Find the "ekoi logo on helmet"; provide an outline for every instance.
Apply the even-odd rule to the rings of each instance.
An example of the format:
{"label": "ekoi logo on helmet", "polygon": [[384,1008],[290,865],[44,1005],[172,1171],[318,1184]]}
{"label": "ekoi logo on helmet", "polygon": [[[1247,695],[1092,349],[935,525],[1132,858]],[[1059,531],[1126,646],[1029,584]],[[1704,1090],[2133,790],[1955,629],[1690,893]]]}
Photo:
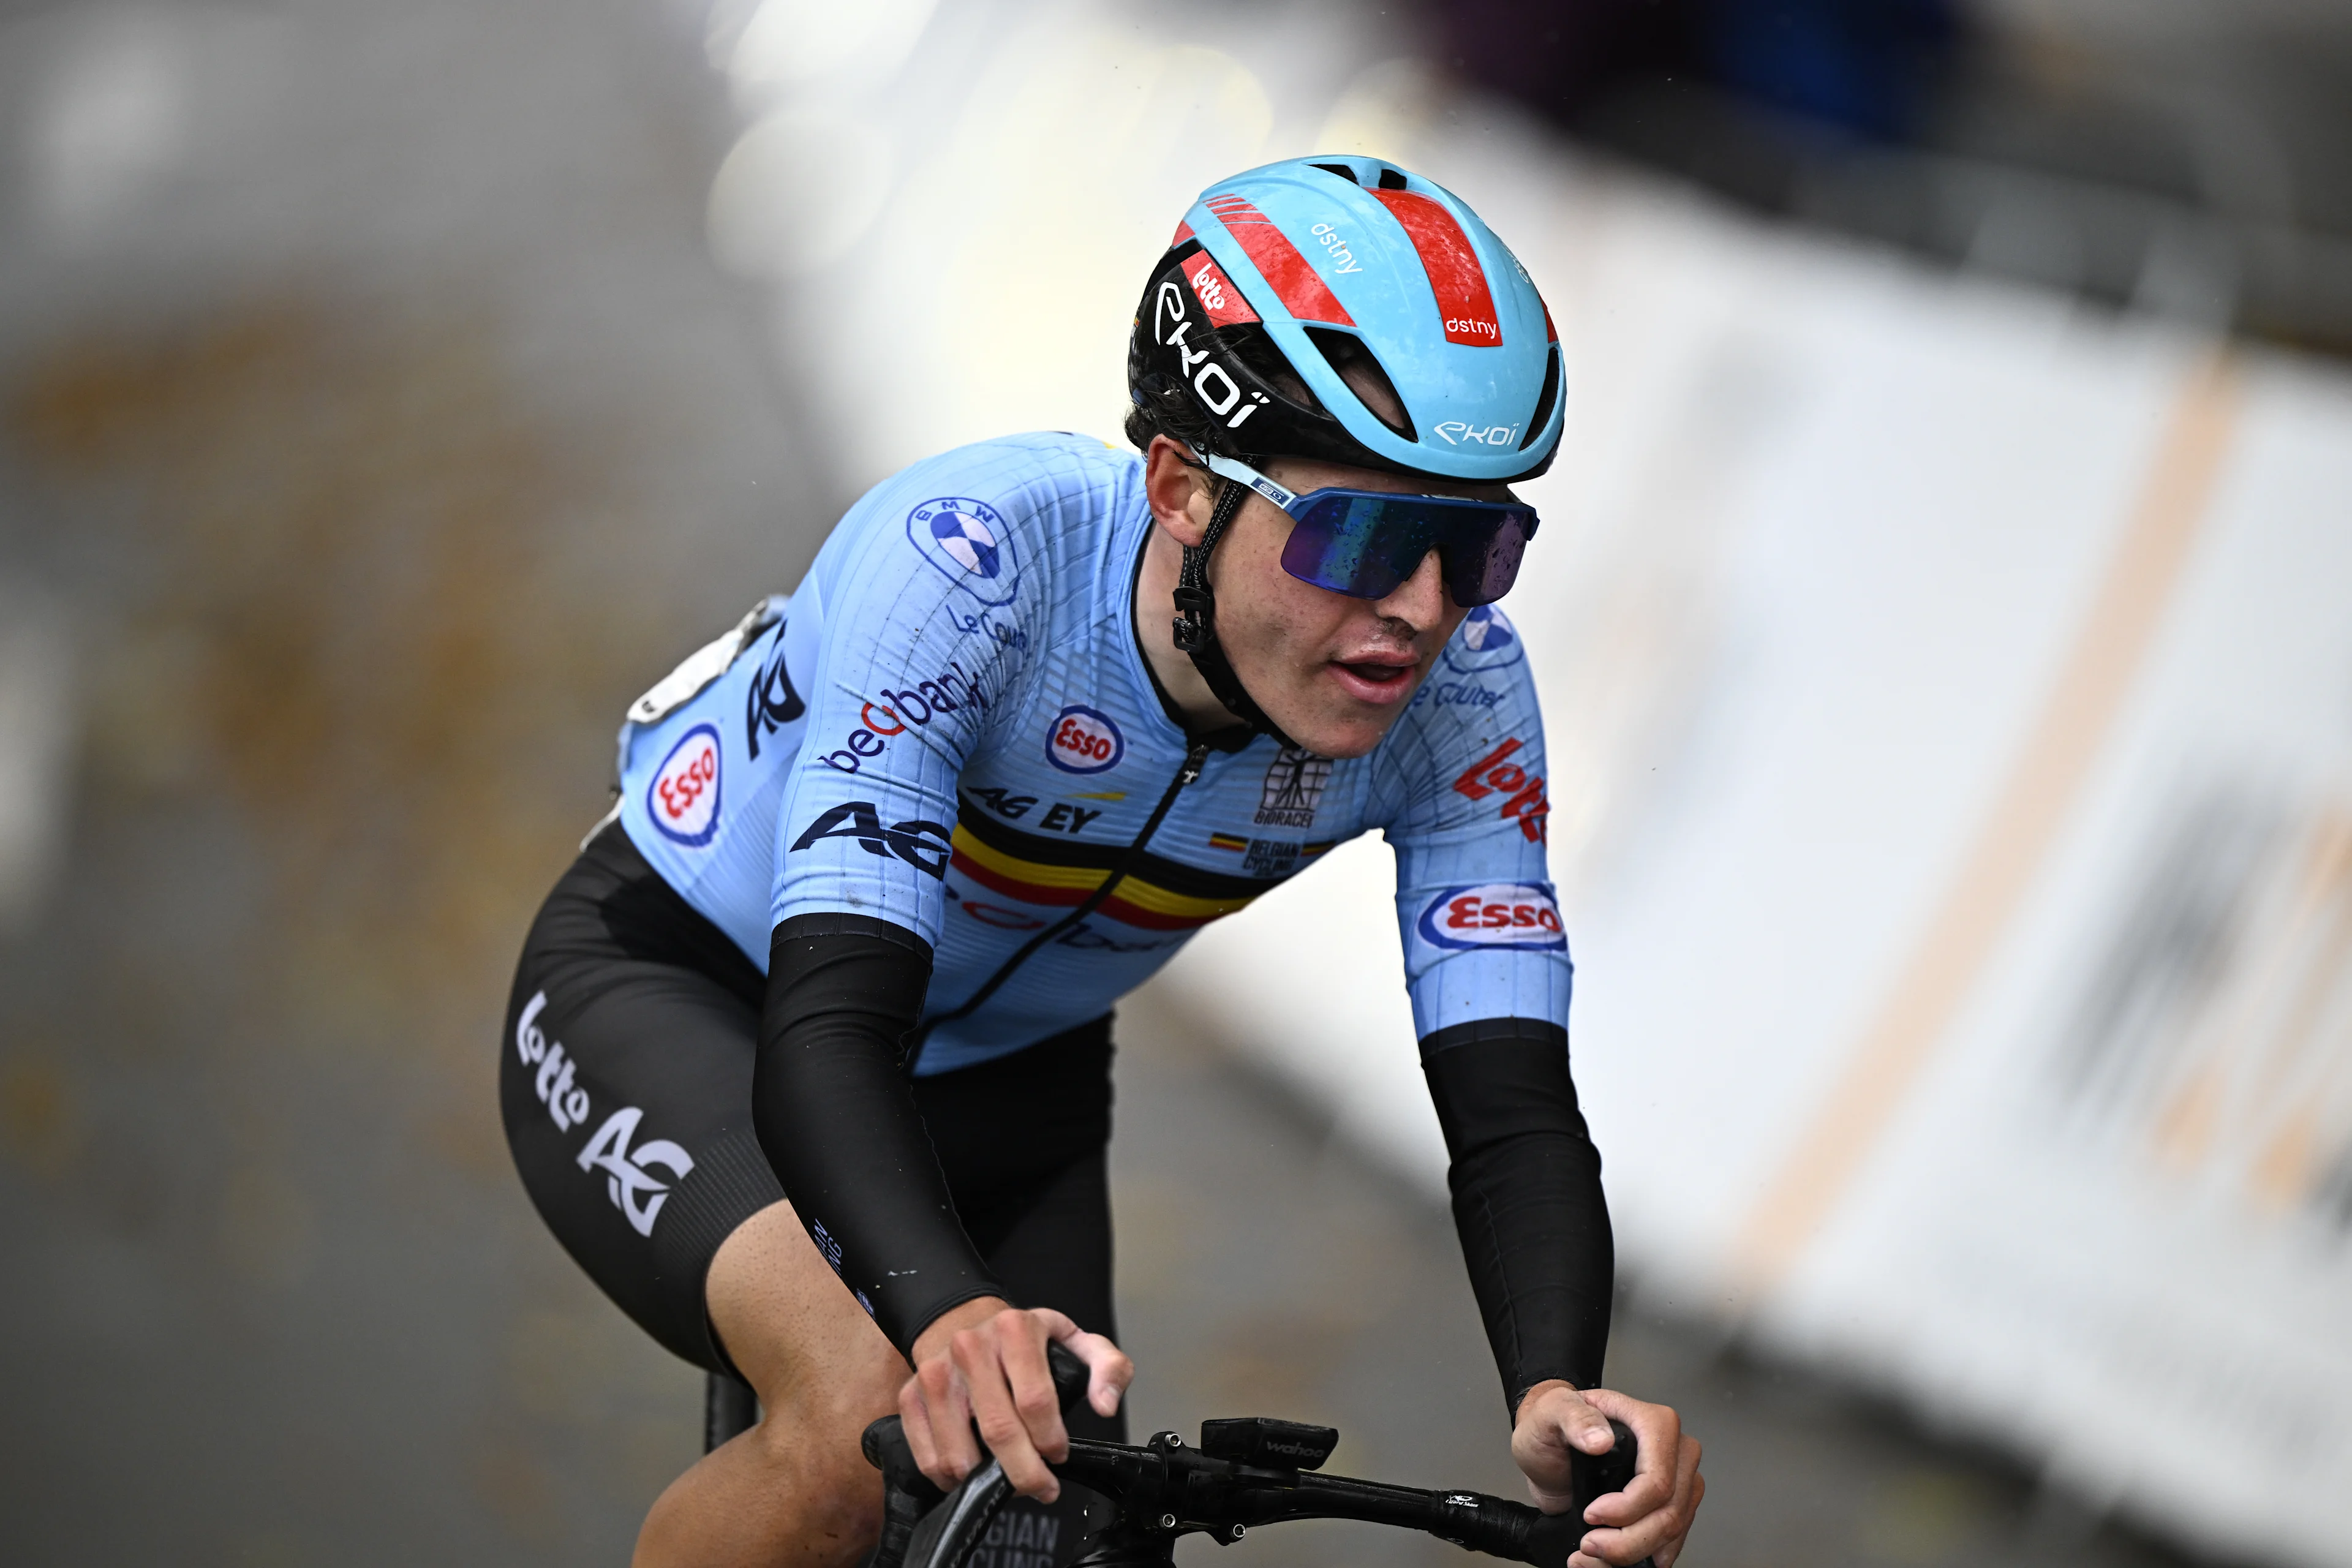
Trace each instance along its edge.
{"label": "ekoi logo on helmet", "polygon": [[[1187,382],[1204,410],[1234,430],[1269,402],[1265,393],[1245,392],[1224,365],[1218,363],[1207,349],[1195,350],[1185,341],[1199,322],[1186,309],[1185,289],[1172,277],[1163,279],[1155,292],[1152,307],[1153,342],[1176,351],[1179,377]],[[1228,308],[1208,307],[1213,325],[1257,319],[1214,265],[1202,255],[1192,259],[1206,262],[1205,268],[1185,269],[1195,289],[1205,289],[1201,298],[1233,301]]]}
{"label": "ekoi logo on helmet", "polygon": [[1561,951],[1566,947],[1564,930],[1550,888],[1546,884],[1491,883],[1456,887],[1443,890],[1429,901],[1416,921],[1416,933],[1431,946],[1455,951],[1491,948]]}

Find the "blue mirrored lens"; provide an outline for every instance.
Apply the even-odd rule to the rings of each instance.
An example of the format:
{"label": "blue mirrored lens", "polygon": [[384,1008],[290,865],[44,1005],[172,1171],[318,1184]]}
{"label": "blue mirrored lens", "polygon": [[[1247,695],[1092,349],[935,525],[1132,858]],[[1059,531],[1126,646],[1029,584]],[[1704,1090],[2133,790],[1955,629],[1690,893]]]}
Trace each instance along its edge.
{"label": "blue mirrored lens", "polygon": [[1408,579],[1433,548],[1437,549],[1449,595],[1462,607],[1494,602],[1508,591],[1537,520],[1531,509],[1521,506],[1362,491],[1324,490],[1302,498],[1291,507],[1295,522],[1282,555],[1284,569],[1296,578],[1331,591],[1362,598],[1384,598]]}

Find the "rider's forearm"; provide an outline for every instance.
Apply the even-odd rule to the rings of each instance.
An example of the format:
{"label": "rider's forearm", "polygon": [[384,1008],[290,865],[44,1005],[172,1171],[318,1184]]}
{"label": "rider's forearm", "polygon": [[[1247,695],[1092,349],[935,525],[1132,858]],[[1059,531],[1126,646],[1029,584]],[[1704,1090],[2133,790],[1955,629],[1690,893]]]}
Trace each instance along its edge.
{"label": "rider's forearm", "polygon": [[1452,1160],[1449,1174],[1454,1211],[1468,1268],[1511,1410],[1535,1384],[1559,1378],[1582,1389],[1601,1382],[1614,1281],[1613,1243],[1597,1153],[1577,1105],[1564,1030],[1546,1021],[1499,1019],[1450,1027],[1423,1040],[1423,1065]]}
{"label": "rider's forearm", "polygon": [[933,960],[929,944],[902,928],[866,916],[822,914],[793,917],[776,929],[772,943],[770,980],[753,1087],[753,1122],[762,1148],[811,1238],[903,1353],[940,1314],[964,1301],[1003,1293],[964,1234],[901,1066],[904,1037],[919,1020]]}

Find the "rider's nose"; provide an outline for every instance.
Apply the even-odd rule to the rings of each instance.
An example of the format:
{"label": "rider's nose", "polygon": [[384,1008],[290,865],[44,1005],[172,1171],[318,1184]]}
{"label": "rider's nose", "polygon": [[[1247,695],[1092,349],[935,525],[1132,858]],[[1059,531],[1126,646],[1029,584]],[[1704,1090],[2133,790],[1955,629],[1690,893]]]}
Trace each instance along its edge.
{"label": "rider's nose", "polygon": [[1412,574],[1387,596],[1376,602],[1373,607],[1381,616],[1407,622],[1417,634],[1438,625],[1446,610],[1446,599],[1439,552],[1433,548],[1423,556]]}

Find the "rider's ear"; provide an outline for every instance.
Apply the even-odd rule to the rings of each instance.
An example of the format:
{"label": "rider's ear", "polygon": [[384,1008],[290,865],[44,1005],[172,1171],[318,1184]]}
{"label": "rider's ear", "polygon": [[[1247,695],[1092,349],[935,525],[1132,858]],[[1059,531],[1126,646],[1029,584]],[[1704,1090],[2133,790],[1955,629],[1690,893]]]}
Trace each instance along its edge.
{"label": "rider's ear", "polygon": [[1158,525],[1186,547],[1197,546],[1203,539],[1213,504],[1213,495],[1205,472],[1198,467],[1180,443],[1164,435],[1154,437],[1146,453],[1145,482],[1147,500]]}

